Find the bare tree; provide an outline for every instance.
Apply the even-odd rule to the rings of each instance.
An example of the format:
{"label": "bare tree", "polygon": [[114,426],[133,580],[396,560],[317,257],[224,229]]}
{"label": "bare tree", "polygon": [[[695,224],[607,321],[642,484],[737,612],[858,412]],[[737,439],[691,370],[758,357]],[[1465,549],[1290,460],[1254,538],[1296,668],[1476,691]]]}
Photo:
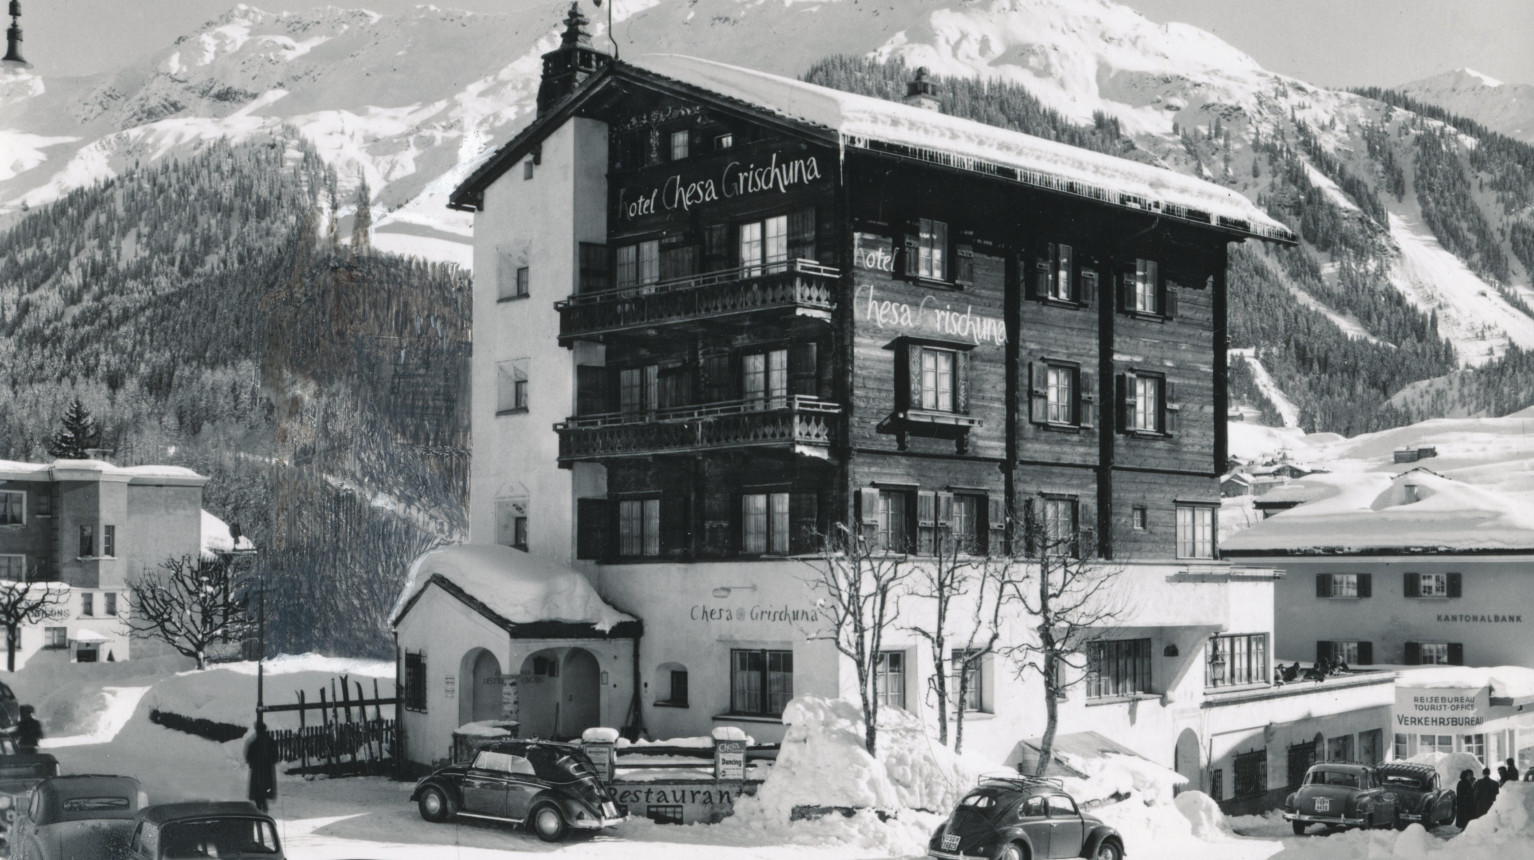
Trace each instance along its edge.
{"label": "bare tree", "polygon": [[[1096,557],[1097,547],[1092,529],[1078,529],[1064,517],[1053,516],[1041,500],[1027,507],[1022,530],[1027,561],[1026,577],[1008,585],[1011,598],[1033,623],[1036,640],[1005,647],[1019,678],[1031,671],[1039,674],[1043,683],[1046,719],[1035,775],[1043,776],[1051,758],[1058,725],[1058,703],[1063,694],[1085,678],[1087,646],[1099,638],[1099,630],[1114,625],[1125,612],[1114,587],[1123,567]],[[1066,668],[1074,669],[1073,677],[1067,677]]]}
{"label": "bare tree", "polygon": [[839,652],[853,662],[857,675],[864,722],[865,746],[870,755],[876,754],[878,699],[873,685],[884,633],[900,617],[896,590],[912,573],[912,565],[904,553],[887,551],[858,531],[839,524],[823,542],[824,550],[815,560],[805,562],[816,573],[805,580],[810,589],[818,595],[816,606],[828,626],[807,635],[810,640],[830,640]]}
{"label": "bare tree", "polygon": [[180,653],[195,659],[199,670],[205,667],[208,647],[217,642],[239,640],[254,631],[255,625],[248,612],[249,597],[246,579],[237,574],[231,558],[206,559],[187,556],[169,558],[162,564],[163,574],[147,573],[129,584],[131,606],[127,627],[134,638],[162,640]]}
{"label": "bare tree", "polygon": [[70,592],[69,586],[61,582],[49,581],[37,582],[29,575],[22,581],[0,580],[0,623],[5,626],[7,653],[7,671],[15,671],[15,655],[20,643],[20,635],[22,627],[40,622],[52,616],[56,608],[65,609]]}

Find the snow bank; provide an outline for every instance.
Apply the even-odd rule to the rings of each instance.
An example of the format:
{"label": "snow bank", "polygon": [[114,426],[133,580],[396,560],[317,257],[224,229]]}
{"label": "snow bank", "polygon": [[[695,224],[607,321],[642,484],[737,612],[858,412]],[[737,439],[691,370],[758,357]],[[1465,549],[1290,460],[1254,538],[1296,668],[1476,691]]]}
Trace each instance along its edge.
{"label": "snow bank", "polygon": [[1467,770],[1471,771],[1473,778],[1479,778],[1485,765],[1473,754],[1462,752],[1453,753],[1425,752],[1409,757],[1408,762],[1432,765],[1438,773],[1440,786],[1445,788],[1454,789],[1458,783],[1461,773]]}
{"label": "snow bank", "polygon": [[604,631],[621,622],[635,620],[605,603],[582,574],[557,562],[505,546],[476,544],[461,544],[432,550],[418,557],[411,565],[405,585],[390,615],[391,623],[397,623],[407,603],[436,576],[441,576],[483,603],[492,611],[516,625],[545,621],[591,624]]}
{"label": "snow bank", "polygon": [[1138,796],[1147,804],[1166,803],[1172,800],[1176,787],[1187,782],[1187,778],[1177,772],[1136,756],[1113,753],[1091,757],[1060,753],[1060,757],[1073,769],[1085,775],[1084,779],[1071,777],[1064,780],[1066,789],[1081,803],[1132,794]]}
{"label": "snow bank", "polygon": [[1208,841],[1231,835],[1229,827],[1219,806],[1210,796],[1200,791],[1185,791],[1175,797],[1173,804],[1190,823],[1191,833],[1197,838]]}

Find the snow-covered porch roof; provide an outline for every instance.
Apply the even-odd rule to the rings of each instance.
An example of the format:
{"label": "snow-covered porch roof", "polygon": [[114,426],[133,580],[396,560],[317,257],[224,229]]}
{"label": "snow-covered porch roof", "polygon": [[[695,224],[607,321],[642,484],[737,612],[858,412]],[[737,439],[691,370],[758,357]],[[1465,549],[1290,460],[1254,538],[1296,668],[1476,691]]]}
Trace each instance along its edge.
{"label": "snow-covered porch roof", "polygon": [[435,586],[517,638],[636,638],[643,633],[641,621],[610,606],[600,597],[583,574],[560,563],[505,546],[476,544],[461,544],[434,549],[415,559],[389,620],[396,628],[424,593]]}

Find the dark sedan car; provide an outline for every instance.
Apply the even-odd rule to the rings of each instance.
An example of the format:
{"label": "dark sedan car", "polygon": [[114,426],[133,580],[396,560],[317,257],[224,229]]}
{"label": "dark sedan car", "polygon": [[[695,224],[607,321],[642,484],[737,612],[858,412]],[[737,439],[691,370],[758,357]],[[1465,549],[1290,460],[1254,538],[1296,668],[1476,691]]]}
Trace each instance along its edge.
{"label": "dark sedan car", "polygon": [[1095,860],[1121,860],[1126,854],[1121,834],[1098,819],[1083,813],[1057,780],[1020,778],[985,779],[962,799],[947,821],[935,832],[930,841],[928,855],[941,860],[1045,860],[1049,858],[1091,858]]}
{"label": "dark sedan car", "polygon": [[424,819],[437,822],[459,815],[521,823],[545,841],[559,841],[571,828],[593,830],[624,822],[626,810],[597,778],[591,762],[579,746],[535,740],[497,742],[480,750],[472,762],[456,763],[437,770],[419,782],[411,795]]}
{"label": "dark sedan car", "polygon": [[20,810],[10,833],[10,860],[73,860],[77,858],[116,858],[121,856],[135,827],[135,815],[147,800],[138,781],[132,777],[107,775],[69,775],[43,780],[30,792],[26,806]]}
{"label": "dark sedan car", "polygon": [[1441,787],[1438,771],[1430,765],[1407,762],[1387,762],[1376,767],[1376,775],[1381,785],[1396,796],[1401,826],[1417,821],[1430,830],[1440,825],[1454,823],[1456,796],[1455,790]]}
{"label": "dark sedan car", "polygon": [[162,804],[146,807],[138,813],[127,856],[131,860],[188,860],[192,858],[215,858],[245,860],[284,860],[285,856],[278,838],[275,821],[249,801],[212,802],[204,801]]}
{"label": "dark sedan car", "polygon": [[1397,793],[1380,784],[1373,767],[1355,763],[1329,762],[1311,766],[1298,790],[1287,797],[1283,807],[1283,817],[1291,822],[1295,835],[1301,835],[1311,824],[1323,824],[1330,830],[1395,826],[1398,820]]}
{"label": "dark sedan car", "polygon": [[41,781],[58,775],[60,771],[58,760],[49,753],[18,753],[15,739],[9,735],[0,734],[0,854],[9,839],[9,832],[18,813],[27,801],[27,796],[31,789]]}

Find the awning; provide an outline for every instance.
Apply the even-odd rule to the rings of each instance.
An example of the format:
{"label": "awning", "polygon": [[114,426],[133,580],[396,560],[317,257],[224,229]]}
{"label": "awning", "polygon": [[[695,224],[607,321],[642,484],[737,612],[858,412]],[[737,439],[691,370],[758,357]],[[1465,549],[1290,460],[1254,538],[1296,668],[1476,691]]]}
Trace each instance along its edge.
{"label": "awning", "polygon": [[76,631],[70,638],[77,643],[82,644],[97,644],[111,641],[110,637],[88,629],[81,629]]}

